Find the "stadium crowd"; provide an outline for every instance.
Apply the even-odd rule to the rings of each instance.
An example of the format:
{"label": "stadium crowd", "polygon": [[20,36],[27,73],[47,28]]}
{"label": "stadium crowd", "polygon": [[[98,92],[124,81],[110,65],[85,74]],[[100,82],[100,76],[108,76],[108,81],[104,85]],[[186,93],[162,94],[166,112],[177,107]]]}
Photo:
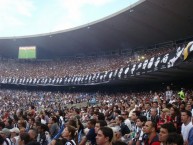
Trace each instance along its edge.
{"label": "stadium crowd", "polygon": [[[123,145],[127,144],[130,145],[193,145],[193,127],[192,123],[193,107],[193,94],[192,90],[173,91],[168,87],[166,91],[149,92],[117,93],[78,93],[31,91],[12,90],[0,89],[0,145]],[[0,72],[1,78],[6,77],[29,77],[33,78],[50,77],[78,76],[118,69],[119,68],[148,59],[154,56],[158,56],[173,51],[175,47],[171,48],[167,48],[150,50],[145,50],[137,52],[132,55],[96,57],[73,58],[61,60],[32,61],[9,59],[1,58],[0,65]]]}
{"label": "stadium crowd", "polygon": [[166,53],[170,52],[175,49],[175,47],[169,48],[165,47],[167,48],[158,49],[154,49],[137,52],[133,53],[133,55],[123,55],[111,56],[95,57],[73,58],[68,58],[61,60],[57,60],[51,61],[53,60],[35,61],[20,60],[10,59],[5,59],[1,58],[0,65],[0,72],[1,78],[7,77],[22,78],[26,77],[28,78],[32,77],[30,78],[55,77],[76,76],[81,76],[86,75],[118,69],[129,64],[133,64],[138,62],[143,61],[146,59],[150,59],[151,57],[160,55]]}
{"label": "stadium crowd", "polygon": [[[193,105],[193,91],[191,90],[172,91],[168,86],[166,91],[149,92],[117,93],[70,93],[34,91],[33,92],[17,90],[10,90],[0,89],[0,117],[0,144],[7,145],[58,145],[123,145],[161,145],[193,145],[193,127],[192,123]],[[82,103],[87,102],[89,104],[78,107],[76,103]],[[93,102],[91,103],[88,102],[94,98],[100,103]],[[69,103],[71,106],[67,107]]]}

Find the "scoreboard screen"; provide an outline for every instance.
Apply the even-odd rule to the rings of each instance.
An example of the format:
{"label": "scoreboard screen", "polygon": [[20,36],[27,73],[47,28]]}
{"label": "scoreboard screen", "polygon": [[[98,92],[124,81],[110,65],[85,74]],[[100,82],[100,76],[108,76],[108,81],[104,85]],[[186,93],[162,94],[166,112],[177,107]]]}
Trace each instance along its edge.
{"label": "scoreboard screen", "polygon": [[19,59],[36,59],[36,46],[21,46],[23,47],[19,47],[19,51],[18,56]]}

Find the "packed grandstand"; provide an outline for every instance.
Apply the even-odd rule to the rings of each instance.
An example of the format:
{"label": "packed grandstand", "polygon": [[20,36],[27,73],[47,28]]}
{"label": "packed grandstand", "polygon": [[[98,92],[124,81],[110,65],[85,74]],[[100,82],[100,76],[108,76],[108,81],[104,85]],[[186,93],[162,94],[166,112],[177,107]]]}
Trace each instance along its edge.
{"label": "packed grandstand", "polygon": [[188,53],[184,54],[188,48],[188,52],[192,46],[192,42],[190,42],[186,45],[182,45],[177,48],[174,47],[169,49],[160,49],[150,53],[142,53],[140,58],[132,55],[128,56],[111,56],[107,57],[79,58],[74,58],[61,60],[33,61],[9,59],[2,59],[0,67],[1,67],[1,84],[13,84],[36,85],[57,85],[80,84],[93,84],[107,82],[113,80],[123,80],[131,77],[132,76],[137,76],[170,68],[182,63],[187,60]]}
{"label": "packed grandstand", "polygon": [[[94,145],[193,145],[193,91],[190,79],[192,79],[193,67],[192,68],[193,40],[192,17],[187,19],[186,15],[190,16],[193,9],[189,8],[193,3],[192,1],[171,0],[166,2],[161,0],[151,0],[147,1],[141,0],[137,4],[106,19],[92,24],[89,29],[93,35],[101,39],[107,35],[103,32],[104,28],[100,29],[97,27],[109,25],[114,29],[107,31],[113,36],[120,36],[122,40],[117,37],[110,37],[96,43],[90,40],[87,35],[88,28],[84,26],[75,30],[53,33],[51,36],[47,34],[14,38],[0,39],[0,125],[0,145]],[[37,46],[37,59],[18,59],[16,51],[19,47],[18,44],[32,45]],[[107,56],[97,47],[93,46],[94,51],[100,50],[100,53],[95,53],[91,55],[86,54],[92,45],[98,45],[109,52]],[[123,48],[115,51],[110,49],[111,43],[115,45],[124,46],[120,43],[124,40],[129,49]],[[158,16],[168,20],[165,23],[175,23],[175,27],[166,26],[163,22],[155,23],[154,18],[157,20]],[[82,41],[83,47],[89,46],[85,50],[81,49],[70,50],[74,47],[77,40]],[[136,11],[144,10],[146,7],[148,16],[146,19],[143,14],[133,16]],[[132,36],[127,29],[128,24],[136,32],[131,40],[125,41]],[[57,38],[69,36],[73,38],[68,44],[64,44],[63,40]],[[133,39],[135,38],[144,38],[141,43]],[[125,19],[132,19],[135,23],[125,21]],[[182,25],[185,26],[183,30],[179,29]],[[77,55],[70,55],[76,51]],[[70,48],[63,50],[64,46]],[[53,51],[53,46],[58,48]],[[12,48],[15,53],[10,53]],[[175,7],[171,4],[175,2]],[[146,33],[149,29],[149,35]],[[70,40],[68,38],[65,43]],[[57,45],[49,45],[53,43]],[[171,21],[168,18],[172,17]],[[53,52],[53,57],[50,57]]]}

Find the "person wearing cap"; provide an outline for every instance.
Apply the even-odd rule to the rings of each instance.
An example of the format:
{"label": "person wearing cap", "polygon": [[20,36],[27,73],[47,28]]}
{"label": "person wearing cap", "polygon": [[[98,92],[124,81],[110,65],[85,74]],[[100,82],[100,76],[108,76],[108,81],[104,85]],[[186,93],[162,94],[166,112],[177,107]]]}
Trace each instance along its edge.
{"label": "person wearing cap", "polygon": [[11,145],[12,144],[10,138],[10,130],[6,128],[3,128],[1,132],[0,130],[0,134],[4,139],[4,143],[2,144],[7,145]]}
{"label": "person wearing cap", "polygon": [[10,128],[11,136],[11,141],[16,145],[20,144],[19,143],[19,136],[20,130],[17,128],[12,128],[11,130]]}

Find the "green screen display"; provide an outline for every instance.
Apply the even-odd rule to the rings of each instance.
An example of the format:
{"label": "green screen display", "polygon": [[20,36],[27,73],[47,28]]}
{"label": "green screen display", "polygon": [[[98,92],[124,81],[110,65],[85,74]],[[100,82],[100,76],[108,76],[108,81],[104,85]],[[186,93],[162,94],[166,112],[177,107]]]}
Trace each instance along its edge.
{"label": "green screen display", "polygon": [[35,59],[36,57],[36,47],[34,46],[26,46],[24,47],[19,47],[19,53],[18,58],[21,59]]}

